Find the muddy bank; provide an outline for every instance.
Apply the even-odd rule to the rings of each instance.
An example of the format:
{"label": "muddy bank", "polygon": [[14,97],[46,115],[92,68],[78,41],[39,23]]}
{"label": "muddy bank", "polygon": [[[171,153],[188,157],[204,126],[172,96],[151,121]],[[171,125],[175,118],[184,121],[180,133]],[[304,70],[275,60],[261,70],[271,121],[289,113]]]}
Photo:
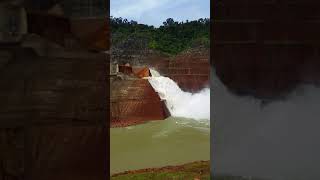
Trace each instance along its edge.
{"label": "muddy bank", "polygon": [[175,179],[198,180],[207,180],[211,179],[222,180],[262,180],[257,178],[251,177],[235,176],[223,175],[219,175],[211,176],[210,171],[210,161],[197,161],[175,166],[167,166],[159,168],[151,168],[135,170],[131,171],[127,171],[120,173],[115,174],[111,176],[111,180],[132,179],[150,179],[150,178],[158,180],[167,179]]}
{"label": "muddy bank", "polygon": [[[124,127],[133,126],[149,122],[149,121],[153,121],[151,120],[146,120],[142,118],[137,118],[135,119],[124,119],[120,121],[115,121],[111,122],[110,127],[113,128]],[[160,119],[163,120],[165,119]]]}
{"label": "muddy bank", "polygon": [[156,174],[163,174],[167,178],[172,179],[173,175],[175,175],[175,177],[179,176],[180,178],[197,179],[195,178],[202,179],[210,179],[210,162],[208,161],[196,161],[198,162],[193,162],[181,165],[175,166],[167,166],[160,168],[150,168],[131,171],[127,171],[122,173],[115,174],[111,176],[111,179],[132,178],[145,178],[152,177],[157,179],[164,178],[159,176],[159,178],[156,177]]}

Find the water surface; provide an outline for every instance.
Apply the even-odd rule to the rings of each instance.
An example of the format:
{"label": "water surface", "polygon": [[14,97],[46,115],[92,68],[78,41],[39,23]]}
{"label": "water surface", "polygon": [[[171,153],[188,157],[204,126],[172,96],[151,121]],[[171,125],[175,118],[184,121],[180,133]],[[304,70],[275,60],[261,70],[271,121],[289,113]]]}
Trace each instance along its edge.
{"label": "water surface", "polygon": [[145,124],[121,128],[114,128],[110,129],[110,170],[112,174],[128,170],[132,170],[155,167],[161,167],[169,165],[177,165],[194,161],[203,160],[210,160],[210,129],[209,120],[202,121],[182,118],[175,118],[171,117],[165,120],[149,122]]}

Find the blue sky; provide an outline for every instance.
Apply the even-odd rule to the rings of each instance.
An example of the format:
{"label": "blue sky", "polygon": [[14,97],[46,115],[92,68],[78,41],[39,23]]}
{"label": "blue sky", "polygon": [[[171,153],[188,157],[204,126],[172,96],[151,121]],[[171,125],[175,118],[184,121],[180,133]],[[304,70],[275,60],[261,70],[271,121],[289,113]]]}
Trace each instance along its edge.
{"label": "blue sky", "polygon": [[138,23],[153,25],[157,27],[161,25],[163,21],[170,17],[176,21],[195,20],[201,18],[210,18],[210,0],[110,0],[111,9],[110,15],[116,17],[120,17],[125,18],[129,20],[133,20],[138,21]]}

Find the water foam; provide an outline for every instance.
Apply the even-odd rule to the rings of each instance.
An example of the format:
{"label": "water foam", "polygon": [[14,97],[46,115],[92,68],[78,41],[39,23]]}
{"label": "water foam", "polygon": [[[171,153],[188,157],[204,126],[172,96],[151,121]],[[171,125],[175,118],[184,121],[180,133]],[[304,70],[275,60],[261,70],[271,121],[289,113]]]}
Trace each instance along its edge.
{"label": "water foam", "polygon": [[184,92],[173,80],[167,77],[161,76],[156,70],[150,69],[151,77],[147,79],[151,85],[154,89],[159,95],[160,99],[165,101],[165,103],[172,117],[178,117],[191,118],[197,120],[206,120],[208,123],[210,119],[210,89],[206,88],[202,90],[197,93]]}
{"label": "water foam", "polygon": [[320,100],[320,88],[313,85],[308,85],[302,84],[296,90],[292,92],[283,100],[275,100],[261,107],[261,100],[252,97],[240,96],[231,93],[215,74],[214,68],[212,69],[211,79],[213,83],[211,88],[214,90],[214,97],[213,106],[214,122],[213,137],[211,142],[215,148],[214,154],[211,155],[215,157],[213,162],[215,169],[212,169],[214,173],[229,174],[243,176],[251,176],[263,179],[283,180],[286,179],[294,180],[309,179],[320,179],[320,174],[319,170],[320,162],[320,143],[318,140],[320,136],[319,128],[320,124],[319,118],[320,116],[319,104]]}

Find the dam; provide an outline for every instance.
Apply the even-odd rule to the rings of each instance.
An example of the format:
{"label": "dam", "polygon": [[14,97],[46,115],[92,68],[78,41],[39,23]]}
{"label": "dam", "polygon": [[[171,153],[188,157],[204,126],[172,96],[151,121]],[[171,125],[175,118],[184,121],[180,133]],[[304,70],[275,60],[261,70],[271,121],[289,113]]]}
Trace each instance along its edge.
{"label": "dam", "polygon": [[[208,50],[196,49],[190,52],[183,53],[173,58],[169,58],[161,56],[151,56],[147,63],[143,64],[144,66],[139,68],[139,67],[128,65],[116,65],[119,72],[114,74],[111,78],[111,127],[128,126],[128,125],[139,124],[151,120],[162,120],[170,116],[170,112],[155,90],[145,77],[150,77],[152,69],[158,71],[161,75],[169,78],[177,84],[181,90],[192,93],[196,93],[206,88],[210,88],[209,78],[210,74],[209,58],[209,54]],[[143,76],[139,76],[137,73],[145,68],[147,73]]]}

